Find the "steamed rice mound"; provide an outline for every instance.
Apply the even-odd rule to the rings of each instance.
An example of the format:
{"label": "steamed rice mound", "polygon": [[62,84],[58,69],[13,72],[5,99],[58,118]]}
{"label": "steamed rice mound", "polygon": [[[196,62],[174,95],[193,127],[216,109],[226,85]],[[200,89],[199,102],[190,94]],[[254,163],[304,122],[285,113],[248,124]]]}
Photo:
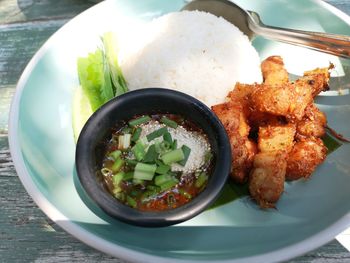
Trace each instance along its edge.
{"label": "steamed rice mound", "polygon": [[120,49],[120,64],[130,90],[152,87],[162,87],[177,90],[192,95],[209,106],[224,102],[227,94],[234,86],[236,82],[240,82],[249,84],[262,81],[259,56],[247,37],[237,28],[225,20],[208,13],[196,11],[183,11],[168,14],[156,19],[149,23],[138,31],[133,33],[135,37],[132,45],[126,45]]}

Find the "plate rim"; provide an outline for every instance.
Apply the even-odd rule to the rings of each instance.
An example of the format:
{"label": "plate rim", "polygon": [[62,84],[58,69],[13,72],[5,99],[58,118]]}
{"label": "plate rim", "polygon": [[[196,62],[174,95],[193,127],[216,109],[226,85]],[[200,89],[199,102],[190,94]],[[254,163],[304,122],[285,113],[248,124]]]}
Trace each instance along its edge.
{"label": "plate rim", "polygon": [[[66,23],[50,36],[34,55],[23,71],[17,83],[15,93],[12,99],[10,109],[8,125],[8,137],[10,152],[17,174],[23,186],[39,208],[53,221],[68,233],[85,244],[109,255],[126,260],[131,260],[139,262],[152,262],[198,262],[198,260],[191,260],[171,257],[162,257],[133,250],[108,241],[88,231],[72,221],[63,214],[44,196],[31,178],[23,159],[20,146],[17,139],[18,135],[18,121],[21,96],[28,79],[37,64],[53,44],[55,39],[62,31],[66,31],[76,23],[77,19],[95,11],[99,8],[106,8],[112,0],[107,0],[91,7],[76,16]],[[287,260],[301,255],[317,248],[336,238],[336,236],[350,226],[350,211],[327,228],[298,243],[281,248],[274,251],[253,256],[233,259],[215,260],[217,262],[233,262],[237,263],[250,262],[257,262],[267,261],[271,262]],[[350,26],[350,16],[333,6],[321,0],[310,0],[316,5],[329,11]]]}

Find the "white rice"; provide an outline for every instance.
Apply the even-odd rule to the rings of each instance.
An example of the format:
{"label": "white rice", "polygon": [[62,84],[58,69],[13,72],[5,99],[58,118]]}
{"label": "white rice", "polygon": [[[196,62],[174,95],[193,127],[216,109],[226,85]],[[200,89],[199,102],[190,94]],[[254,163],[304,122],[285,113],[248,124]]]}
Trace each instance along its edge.
{"label": "white rice", "polygon": [[133,39],[120,48],[120,64],[130,90],[152,87],[160,87],[174,89],[192,95],[209,106],[223,102],[229,91],[233,89],[236,82],[248,83],[261,82],[260,60],[258,54],[246,36],[235,26],[223,19],[208,13],[196,11],[184,11],[167,14],[154,20],[133,33]]}

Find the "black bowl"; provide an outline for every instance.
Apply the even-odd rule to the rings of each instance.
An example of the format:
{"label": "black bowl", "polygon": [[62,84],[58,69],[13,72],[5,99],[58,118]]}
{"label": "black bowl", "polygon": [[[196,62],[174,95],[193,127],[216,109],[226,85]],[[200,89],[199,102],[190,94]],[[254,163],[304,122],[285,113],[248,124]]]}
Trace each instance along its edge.
{"label": "black bowl", "polygon": [[[89,196],[109,215],[124,222],[140,226],[155,227],[172,225],[189,219],[200,213],[213,203],[218,196],[228,177],[231,161],[231,151],[228,137],[222,124],[212,111],[205,105],[196,99],[183,93],[167,89],[157,88],[149,88],[129,92],[114,99],[105,104],[90,117],[80,134],[77,144],[76,153],[76,165],[78,176],[83,187]],[[149,114],[153,113],[171,113],[180,115],[192,121],[207,134],[214,156],[214,165],[207,186],[201,193],[188,203],[180,207],[170,210],[158,212],[143,212],[127,206],[117,200],[103,187],[102,179],[97,177],[97,172],[102,162],[103,149],[101,149],[101,142],[105,141],[111,134],[111,128],[116,126],[123,121],[128,121],[136,115]]]}

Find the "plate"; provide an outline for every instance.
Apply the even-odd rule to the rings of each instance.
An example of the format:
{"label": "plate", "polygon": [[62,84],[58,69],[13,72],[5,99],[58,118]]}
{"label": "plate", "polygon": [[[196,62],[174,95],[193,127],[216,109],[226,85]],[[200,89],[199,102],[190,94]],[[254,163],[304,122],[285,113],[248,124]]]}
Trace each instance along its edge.
{"label": "plate", "polygon": [[[51,219],[72,235],[94,248],[123,259],[146,262],[202,261],[261,262],[286,260],[321,246],[350,226],[350,161],[350,145],[345,144],[327,156],[327,161],[317,169],[311,180],[288,183],[276,210],[261,211],[248,197],[242,197],[217,208],[206,211],[191,220],[175,226],[156,229],[149,229],[127,225],[111,218],[103,212],[85,195],[76,176],[74,162],[75,146],[71,124],[73,91],[78,85],[76,70],[76,59],[95,49],[103,32],[114,30],[120,33],[127,32],[132,24],[143,23],[168,12],[180,10],[185,2],[181,0],[145,0],[141,1],[119,0],[110,0],[97,5],[83,13],[68,23],[50,38],[32,59],[21,76],[11,107],[9,127],[10,149],[17,172],[23,184],[36,203]],[[349,75],[349,62],[331,56],[300,48],[274,42],[258,37],[253,42],[262,59],[275,53],[284,56],[287,68],[293,75],[299,75],[304,70],[326,65],[331,61],[337,66],[331,82],[332,90],[317,98],[317,103],[328,116],[329,125],[345,136],[350,137],[348,118],[350,114]],[[266,24],[299,29],[322,31],[350,35],[349,17],[321,1],[311,0],[300,1],[270,0],[251,1],[239,0],[237,3],[248,9],[258,12]]]}

